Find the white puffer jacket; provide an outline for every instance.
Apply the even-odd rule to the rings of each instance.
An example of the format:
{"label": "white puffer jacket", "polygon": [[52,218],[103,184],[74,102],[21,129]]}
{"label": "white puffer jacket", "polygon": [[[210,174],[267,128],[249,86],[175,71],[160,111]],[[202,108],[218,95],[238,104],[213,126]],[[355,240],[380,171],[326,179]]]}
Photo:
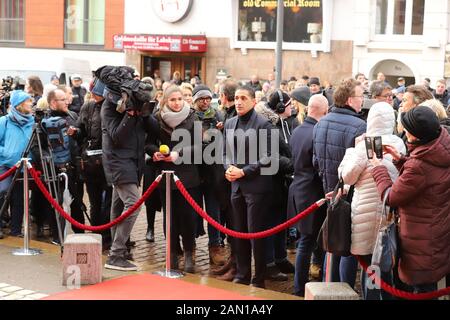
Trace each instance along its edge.
{"label": "white puffer jacket", "polygon": [[[339,174],[347,185],[355,185],[355,190],[351,206],[352,208],[352,234],[351,253],[355,255],[367,255],[372,254],[377,234],[381,216],[382,202],[378,193],[376,185],[371,173],[373,167],[367,158],[365,142],[361,141],[353,148],[347,149],[344,157],[339,167]],[[366,136],[370,137],[377,136],[382,136],[382,144],[394,146],[399,152],[405,154],[406,150],[404,143],[400,138],[392,134],[395,126],[395,115],[391,105],[381,102],[373,105],[370,110],[367,121],[367,129]],[[393,163],[390,155],[385,155],[381,162],[386,166],[393,182],[398,176],[398,172]]]}

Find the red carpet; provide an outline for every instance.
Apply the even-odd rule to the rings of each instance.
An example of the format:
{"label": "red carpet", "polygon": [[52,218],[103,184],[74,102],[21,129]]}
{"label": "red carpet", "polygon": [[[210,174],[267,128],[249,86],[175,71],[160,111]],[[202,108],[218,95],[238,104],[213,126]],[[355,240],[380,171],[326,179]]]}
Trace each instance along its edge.
{"label": "red carpet", "polygon": [[165,278],[157,275],[145,274],[138,274],[119,278],[94,285],[82,287],[81,289],[68,291],[52,295],[42,300],[257,300],[257,298],[244,296],[234,292],[213,288],[203,285],[192,284],[182,280]]}

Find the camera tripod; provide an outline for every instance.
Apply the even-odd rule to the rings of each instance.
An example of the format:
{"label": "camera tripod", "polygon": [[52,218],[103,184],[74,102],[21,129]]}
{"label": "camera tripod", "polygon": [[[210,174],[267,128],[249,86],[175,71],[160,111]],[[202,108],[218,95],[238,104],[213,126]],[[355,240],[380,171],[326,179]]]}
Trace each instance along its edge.
{"label": "camera tripod", "polygon": [[[59,178],[56,172],[53,157],[53,153],[51,145],[47,139],[48,149],[48,153],[44,154],[42,147],[41,134],[43,132],[40,121],[37,121],[34,125],[32,134],[24,151],[21,158],[29,158],[28,156],[35,141],[37,141],[44,183],[46,183],[49,191],[53,198],[60,204],[59,195],[61,194],[59,188]],[[0,210],[0,217],[2,216],[9,204],[11,196],[12,190],[16,182],[24,179],[19,177],[20,171],[29,169],[23,167],[23,160],[13,176],[12,181],[4,198],[3,204]],[[63,251],[63,230],[62,226],[65,222],[63,218],[61,218],[56,210],[54,210],[56,221],[58,236],[61,247],[61,255]]]}

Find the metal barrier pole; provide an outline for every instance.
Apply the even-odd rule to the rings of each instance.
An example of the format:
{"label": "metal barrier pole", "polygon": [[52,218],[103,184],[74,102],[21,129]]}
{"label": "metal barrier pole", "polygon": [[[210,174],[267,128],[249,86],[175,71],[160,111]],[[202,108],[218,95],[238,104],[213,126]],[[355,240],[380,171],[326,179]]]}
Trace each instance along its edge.
{"label": "metal barrier pole", "polygon": [[162,174],[165,174],[166,180],[166,240],[166,266],[165,271],[159,271],[154,273],[162,276],[170,278],[179,278],[184,276],[184,274],[180,272],[171,269],[171,263],[170,259],[171,255],[171,218],[172,214],[171,205],[172,198],[171,185],[171,180],[174,174],[174,171],[163,171]]}
{"label": "metal barrier pole", "polygon": [[24,191],[23,195],[24,199],[24,216],[23,220],[24,224],[24,249],[14,249],[12,252],[13,255],[20,256],[29,256],[38,255],[42,253],[42,251],[37,249],[30,249],[29,246],[29,188],[28,173],[28,169],[31,168],[27,158],[24,158],[21,160],[23,164],[22,166],[23,172],[23,187]]}

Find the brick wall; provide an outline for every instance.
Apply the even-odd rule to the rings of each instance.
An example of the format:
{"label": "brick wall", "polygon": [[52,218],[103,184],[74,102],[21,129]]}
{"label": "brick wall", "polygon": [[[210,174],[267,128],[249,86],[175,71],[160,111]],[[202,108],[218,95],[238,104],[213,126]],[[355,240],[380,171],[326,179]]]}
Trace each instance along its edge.
{"label": "brick wall", "polygon": [[[27,0],[25,11],[25,43],[26,47],[43,48],[64,48],[64,0]],[[124,33],[124,0],[105,0],[105,50],[113,50],[113,35]]]}
{"label": "brick wall", "polygon": [[[350,41],[331,41],[331,53],[318,52],[318,58],[311,58],[311,51],[299,51],[285,50],[283,53],[283,68],[282,79],[288,79],[292,76],[296,76],[298,80],[302,75],[317,76],[320,78],[321,82],[328,81],[334,84],[339,83],[341,79],[352,76],[353,43]],[[207,75],[206,81],[208,85],[212,86],[215,82],[217,70],[223,68],[236,79],[250,79],[251,75],[256,74],[262,79],[267,79],[268,74],[273,72],[273,68],[276,63],[274,50],[268,50],[248,49],[248,55],[242,55],[241,49],[230,49],[229,39],[225,38],[208,38],[208,46],[206,67]]]}
{"label": "brick wall", "polygon": [[27,0],[25,10],[25,44],[27,47],[48,48],[63,48],[64,44],[64,0]]}
{"label": "brick wall", "polygon": [[113,34],[122,34],[124,31],[124,0],[105,0],[105,6],[106,10],[105,15],[105,50],[113,50]]}

